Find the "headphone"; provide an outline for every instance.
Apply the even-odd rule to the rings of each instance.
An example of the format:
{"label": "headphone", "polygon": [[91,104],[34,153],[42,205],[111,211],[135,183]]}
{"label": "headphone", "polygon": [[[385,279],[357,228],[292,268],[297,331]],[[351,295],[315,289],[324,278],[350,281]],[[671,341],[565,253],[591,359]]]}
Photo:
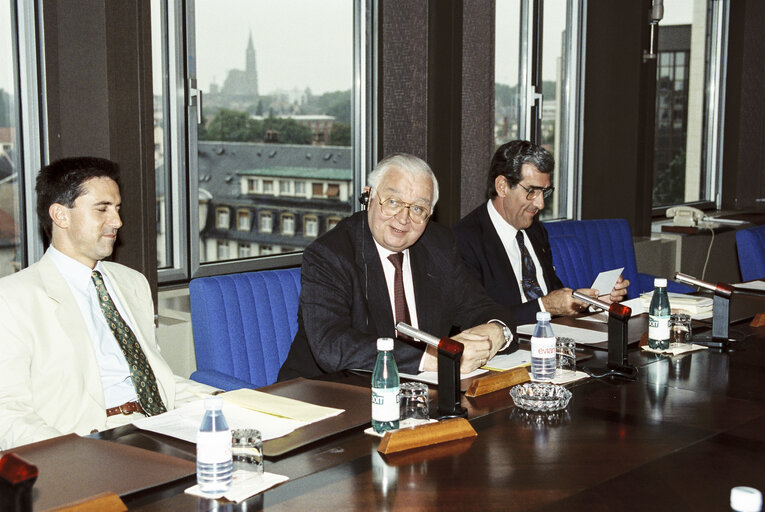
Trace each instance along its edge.
{"label": "headphone", "polygon": [[369,191],[365,191],[360,195],[358,199],[361,205],[363,210],[366,210],[368,207],[370,195]]}

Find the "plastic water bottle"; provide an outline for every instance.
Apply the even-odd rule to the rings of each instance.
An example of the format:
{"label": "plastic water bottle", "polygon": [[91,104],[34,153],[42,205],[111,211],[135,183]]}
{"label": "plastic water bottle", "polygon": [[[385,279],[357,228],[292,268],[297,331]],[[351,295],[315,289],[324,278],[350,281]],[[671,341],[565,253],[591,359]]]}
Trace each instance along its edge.
{"label": "plastic water bottle", "polygon": [[670,330],[669,326],[670,316],[670,305],[666,288],[668,281],[664,278],[656,278],[654,281],[654,290],[649,309],[649,325],[648,330],[649,346],[654,349],[664,350],[669,348],[670,336]]}
{"label": "plastic water bottle", "polygon": [[372,375],[372,428],[378,433],[399,428],[399,398],[400,380],[393,353],[393,338],[378,338],[377,343],[378,354]]}
{"label": "plastic water bottle", "polygon": [[231,432],[222,413],[223,399],[217,395],[204,399],[205,412],[197,436],[197,482],[201,491],[213,498],[221,497],[231,486],[233,469],[231,444],[232,440]]}
{"label": "plastic water bottle", "polygon": [[551,316],[549,312],[540,311],[536,313],[536,318],[537,322],[532,335],[531,342],[531,359],[532,379],[542,381],[548,381],[553,379],[556,369],[556,339],[550,324],[550,320]]}

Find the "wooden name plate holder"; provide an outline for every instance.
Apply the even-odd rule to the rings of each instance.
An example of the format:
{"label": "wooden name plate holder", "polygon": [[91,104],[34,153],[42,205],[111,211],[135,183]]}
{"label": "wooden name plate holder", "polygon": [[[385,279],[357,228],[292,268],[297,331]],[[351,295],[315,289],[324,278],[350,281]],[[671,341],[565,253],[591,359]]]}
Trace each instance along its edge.
{"label": "wooden name plate holder", "polygon": [[392,432],[387,432],[378,446],[378,452],[382,454],[388,454],[425,447],[440,443],[477,436],[476,432],[465,418],[455,418],[435,423],[425,424],[414,428],[402,429]]}
{"label": "wooden name plate holder", "polygon": [[752,321],[750,325],[753,327],[761,327],[765,326],[765,313],[760,313],[755,316]]}
{"label": "wooden name plate holder", "polygon": [[521,367],[501,372],[493,372],[489,375],[485,377],[480,377],[473,380],[465,395],[469,397],[476,397],[499,390],[507,388],[526,382],[530,381],[530,378],[527,367]]}

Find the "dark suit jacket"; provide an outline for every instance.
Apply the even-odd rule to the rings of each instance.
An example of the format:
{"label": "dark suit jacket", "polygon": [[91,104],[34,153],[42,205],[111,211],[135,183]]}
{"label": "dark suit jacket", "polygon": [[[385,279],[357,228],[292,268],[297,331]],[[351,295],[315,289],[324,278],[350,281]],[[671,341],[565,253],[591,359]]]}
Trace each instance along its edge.
{"label": "dark suit jacket", "polygon": [[[279,373],[279,381],[299,376],[309,377],[345,369],[372,369],[376,358],[376,341],[378,337],[395,337],[394,320],[381,261],[367,222],[367,213],[363,211],[345,219],[305,249],[301,270],[301,290],[298,317],[298,330],[287,358]],[[409,248],[419,328],[439,338],[449,335],[453,326],[464,329],[496,319],[504,322],[514,330],[515,322],[512,313],[489,298],[478,282],[470,275],[458,255],[453,236],[449,229],[431,222],[419,240]],[[416,374],[424,349],[423,343],[395,340],[394,355],[400,371]],[[517,349],[517,341],[513,341],[511,350]]]}
{"label": "dark suit jacket", "polygon": [[[461,219],[453,228],[457,241],[458,250],[468,269],[483,285],[491,298],[512,309],[518,323],[523,324],[536,323],[535,314],[540,310],[538,301],[522,302],[518,285],[519,279],[514,273],[505,249],[495,228],[490,219],[486,202]],[[557,275],[553,266],[552,255],[547,233],[540,221],[536,217],[534,222],[526,231],[542,268],[548,292],[564,287]]]}

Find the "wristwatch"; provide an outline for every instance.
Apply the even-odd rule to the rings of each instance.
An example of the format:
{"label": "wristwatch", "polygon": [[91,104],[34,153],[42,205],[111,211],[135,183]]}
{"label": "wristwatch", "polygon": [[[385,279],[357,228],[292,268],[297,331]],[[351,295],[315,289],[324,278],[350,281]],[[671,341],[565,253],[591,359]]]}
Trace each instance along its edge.
{"label": "wristwatch", "polygon": [[502,322],[497,320],[493,320],[492,322],[497,324],[501,326],[505,342],[503,346],[500,349],[500,351],[505,349],[509,346],[513,339],[512,331],[509,327]]}

